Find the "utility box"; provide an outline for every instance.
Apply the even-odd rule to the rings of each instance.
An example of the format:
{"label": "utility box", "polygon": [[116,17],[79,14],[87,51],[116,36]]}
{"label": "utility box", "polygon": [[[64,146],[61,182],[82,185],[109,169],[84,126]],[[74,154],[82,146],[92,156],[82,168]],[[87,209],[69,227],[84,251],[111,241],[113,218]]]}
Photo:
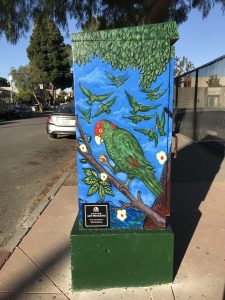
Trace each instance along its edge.
{"label": "utility box", "polygon": [[[73,283],[74,289],[122,286],[137,285],[165,282],[171,281],[172,255],[173,236],[171,231],[166,228],[166,218],[170,213],[170,163],[172,132],[174,49],[172,45],[178,38],[176,22],[169,22],[160,24],[94,32],[73,34],[74,87],[75,93],[75,109],[77,117],[76,134],[78,142],[77,162],[79,214],[71,235],[72,255],[72,264],[76,274],[72,273],[76,279]],[[155,278],[153,270],[150,265],[151,280],[148,275],[138,281],[138,276],[134,276],[136,283],[131,279],[132,275],[123,275],[124,281],[118,280],[117,272],[113,275],[107,276],[95,283],[86,281],[84,273],[90,267],[96,271],[97,265],[104,269],[104,260],[100,258],[104,250],[112,267],[118,258],[119,253],[111,246],[118,247],[119,243],[124,249],[124,241],[123,236],[129,249],[129,238],[132,249],[131,253],[132,269],[129,273],[137,274],[134,259],[140,264],[140,258],[145,266],[145,258],[150,256],[155,261],[165,262],[166,266]],[[139,247],[144,239],[150,250],[152,243],[159,243],[153,252],[149,251],[141,253]],[[93,265],[77,258],[78,253],[82,252],[81,243],[85,249],[84,253],[92,259]],[[101,241],[106,241],[105,249],[96,249],[101,242],[94,246],[96,234]],[[167,251],[163,245],[164,236],[166,236]],[[159,251],[158,246],[164,250],[161,257]],[[112,237],[114,242],[107,246]],[[140,242],[135,242],[134,235]]]}

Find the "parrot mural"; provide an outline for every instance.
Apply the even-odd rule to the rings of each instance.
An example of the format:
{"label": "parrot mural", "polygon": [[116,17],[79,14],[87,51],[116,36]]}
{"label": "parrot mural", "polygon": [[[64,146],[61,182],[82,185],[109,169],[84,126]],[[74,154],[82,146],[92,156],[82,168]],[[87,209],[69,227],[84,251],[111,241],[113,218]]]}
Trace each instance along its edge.
{"label": "parrot mural", "polygon": [[114,173],[123,172],[128,174],[128,183],[135,178],[137,178],[142,181],[149,190],[157,197],[159,197],[162,190],[162,186],[157,180],[154,174],[154,169],[150,162],[146,159],[143,151],[138,141],[133,134],[131,134],[128,130],[121,128],[110,122],[106,120],[100,120],[95,127],[94,134],[95,132],[95,139],[98,144],[104,141],[107,153],[111,159],[115,164],[113,171]]}
{"label": "parrot mural", "polygon": [[[166,220],[169,210],[169,190],[167,173],[169,169],[172,138],[172,122],[171,115],[173,111],[173,78],[174,54],[172,45],[178,36],[176,24],[173,22],[164,24],[150,25],[102,31],[77,33],[73,35],[73,62],[77,149],[77,170],[79,213],[79,228],[86,231],[85,218],[85,207],[90,204],[95,206],[96,211],[102,209],[104,204],[107,208],[108,226],[100,228],[121,229],[165,228]],[[101,227],[98,223],[95,228]]]}

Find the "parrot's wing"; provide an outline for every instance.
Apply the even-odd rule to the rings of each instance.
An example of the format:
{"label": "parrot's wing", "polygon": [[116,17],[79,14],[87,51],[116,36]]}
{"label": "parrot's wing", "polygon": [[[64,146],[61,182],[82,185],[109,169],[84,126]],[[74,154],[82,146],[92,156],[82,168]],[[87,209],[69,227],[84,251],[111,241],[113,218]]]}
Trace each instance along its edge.
{"label": "parrot's wing", "polygon": [[93,117],[96,117],[100,115],[105,112],[104,109],[100,108]]}
{"label": "parrot's wing", "polygon": [[148,135],[148,130],[144,129],[133,129],[136,131],[141,133],[145,135]]}
{"label": "parrot's wing", "polygon": [[125,92],[128,98],[130,105],[132,108],[136,107],[137,103],[133,96],[131,96],[126,90]]}
{"label": "parrot's wing", "polygon": [[159,117],[157,111],[156,114],[156,125],[159,126],[160,126],[160,122]]}
{"label": "parrot's wing", "polygon": [[144,105],[139,109],[143,112],[146,112],[153,109],[157,108],[157,107],[161,105],[149,106],[144,106]]}
{"label": "parrot's wing", "polygon": [[118,85],[121,86],[127,81],[128,77],[122,80],[123,81],[118,82]]}
{"label": "parrot's wing", "polygon": [[84,116],[86,115],[86,112],[83,110],[82,110],[79,108],[80,113]]}
{"label": "parrot's wing", "polygon": [[117,98],[118,97],[114,97],[114,98],[106,103],[105,104],[108,108],[112,106],[115,102]]}
{"label": "parrot's wing", "polygon": [[116,77],[109,73],[110,72],[105,71],[105,73],[109,79],[113,82],[115,82],[117,80]]}
{"label": "parrot's wing", "polygon": [[165,112],[163,111],[161,119],[160,125],[162,128],[163,129],[164,129],[165,123]]}
{"label": "parrot's wing", "polygon": [[156,132],[153,132],[153,137],[155,141],[155,146],[159,145],[158,144],[158,136]]}
{"label": "parrot's wing", "polygon": [[91,97],[92,93],[80,83],[79,84],[79,85],[84,95],[86,95],[89,99]]}
{"label": "parrot's wing", "polygon": [[114,149],[118,149],[119,153],[118,153],[124,161],[130,165],[129,161],[134,159],[140,165],[144,166],[148,164],[148,163],[145,158],[144,155],[143,151],[135,136],[128,131],[124,129],[117,129],[114,133],[112,137],[112,141],[114,146]]}
{"label": "parrot's wing", "polygon": [[145,120],[149,120],[155,117],[153,116],[143,116],[142,118]]}
{"label": "parrot's wing", "polygon": [[105,100],[109,98],[113,93],[107,93],[109,94],[105,94],[97,96],[96,97],[96,101],[100,102]]}
{"label": "parrot's wing", "polygon": [[120,80],[124,79],[125,74],[118,76],[117,78],[116,76],[116,81],[120,81]]}

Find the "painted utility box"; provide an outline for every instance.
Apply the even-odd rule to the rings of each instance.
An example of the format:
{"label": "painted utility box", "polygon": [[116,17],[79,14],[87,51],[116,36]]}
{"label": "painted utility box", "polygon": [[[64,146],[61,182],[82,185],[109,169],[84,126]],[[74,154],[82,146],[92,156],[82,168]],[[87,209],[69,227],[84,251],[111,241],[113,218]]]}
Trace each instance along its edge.
{"label": "painted utility box", "polygon": [[[141,286],[172,281],[173,267],[173,234],[170,228],[166,226],[166,218],[170,213],[170,159],[172,132],[173,84],[174,52],[173,44],[178,38],[176,22],[135,27],[89,33],[73,34],[74,85],[75,95],[75,109],[77,117],[76,130],[78,143],[77,162],[79,214],[71,234],[72,287],[77,290],[124,286]],[[119,260],[125,268],[118,267]]]}
{"label": "painted utility box", "polygon": [[75,85],[76,113],[78,117],[77,128],[77,136],[79,143],[77,158],[78,170],[79,228],[164,228],[166,216],[170,214],[169,199],[170,159],[172,125],[171,112],[172,114],[174,53],[172,45],[178,37],[176,23],[172,22],[160,24],[88,33],[73,34],[73,52]]}

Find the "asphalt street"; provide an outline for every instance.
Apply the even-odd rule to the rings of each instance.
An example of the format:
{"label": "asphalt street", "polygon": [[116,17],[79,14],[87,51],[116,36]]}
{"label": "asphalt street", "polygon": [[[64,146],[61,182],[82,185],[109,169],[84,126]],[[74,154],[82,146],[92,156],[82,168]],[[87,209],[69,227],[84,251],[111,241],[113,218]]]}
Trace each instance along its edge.
{"label": "asphalt street", "polygon": [[41,199],[44,194],[62,172],[67,167],[68,161],[72,160],[74,156],[75,139],[66,137],[61,137],[57,139],[51,139],[46,133],[45,125],[47,116],[42,117],[36,117],[29,119],[6,121],[0,121],[0,247],[4,245],[15,233],[18,227],[22,225],[29,213]]}

